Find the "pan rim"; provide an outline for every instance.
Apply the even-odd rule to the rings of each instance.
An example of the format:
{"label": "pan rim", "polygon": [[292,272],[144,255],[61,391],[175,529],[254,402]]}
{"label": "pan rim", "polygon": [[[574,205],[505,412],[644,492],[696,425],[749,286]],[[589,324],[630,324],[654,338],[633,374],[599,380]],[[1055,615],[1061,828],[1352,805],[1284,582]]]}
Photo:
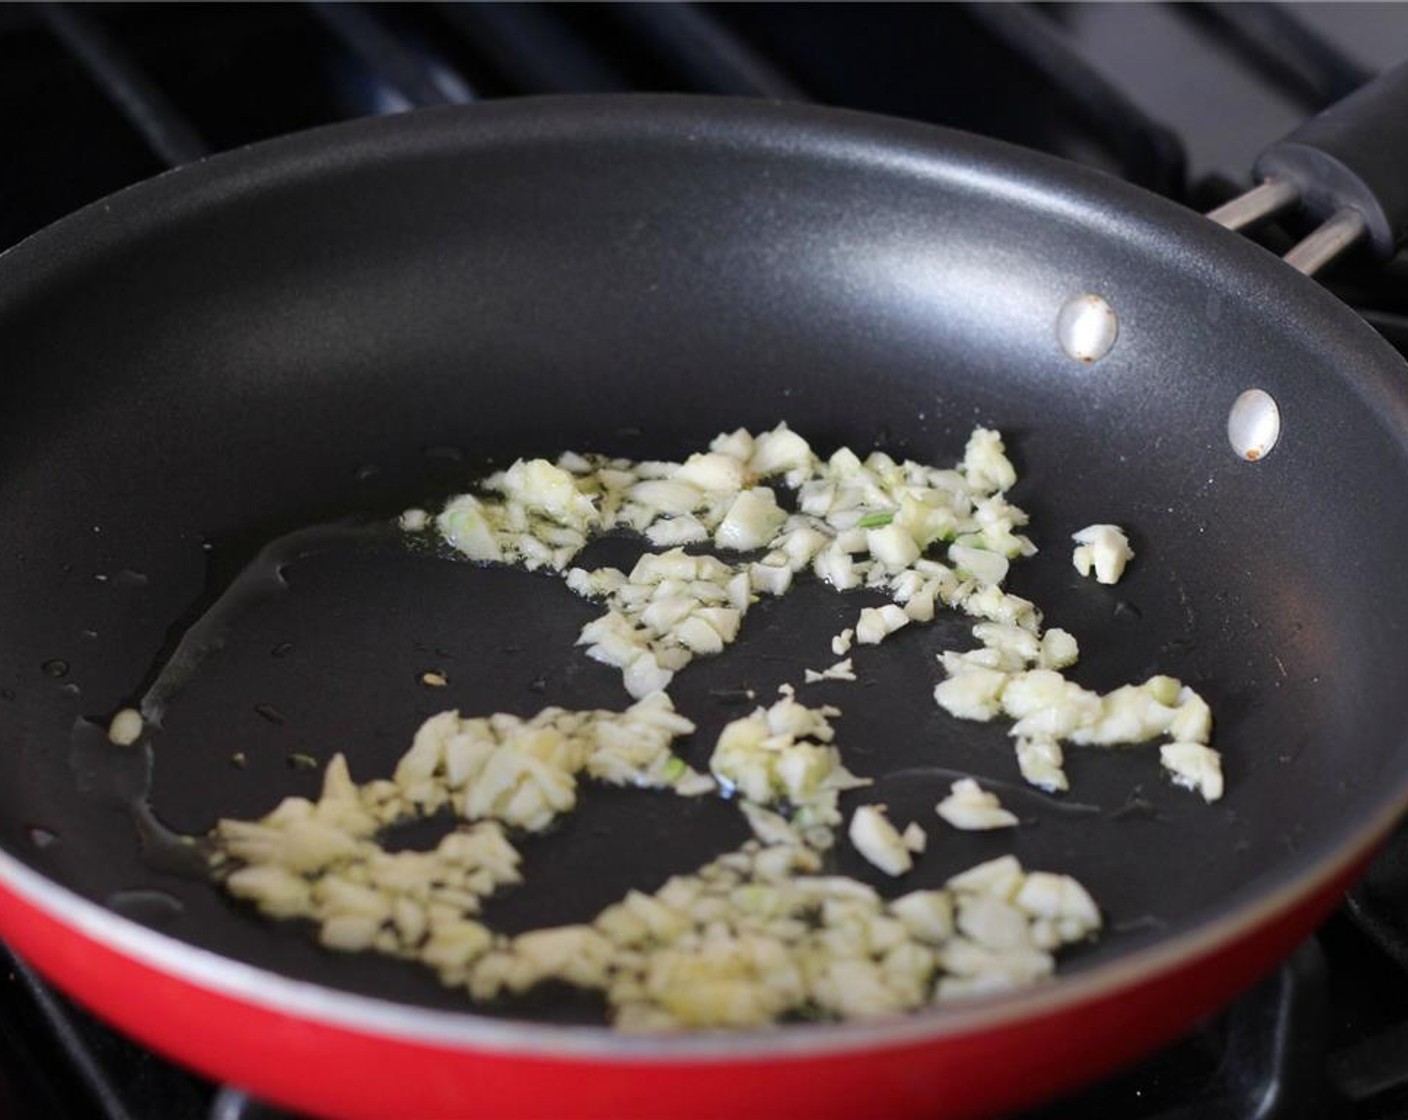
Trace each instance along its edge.
{"label": "pan rim", "polygon": [[604,1058],[653,1064],[758,1062],[885,1049],[1001,1030],[1016,1023],[1055,1016],[1156,981],[1248,938],[1323,891],[1372,852],[1395,824],[1403,805],[1392,806],[1362,826],[1354,846],[1320,860],[1313,872],[1223,917],[1209,919],[1199,927],[1075,974],[1058,975],[1048,984],[967,1004],[928,1008],[886,1021],[792,1024],[780,1029],[650,1036],[624,1034],[604,1025],[567,1025],[491,1018],[474,1013],[430,1008],[340,990],[277,973],[176,939],[105,908],[52,881],[0,848],[0,885],[80,937],[180,981],[248,1006],[363,1036],[410,1044],[428,1044],[465,1052],[533,1058]]}
{"label": "pan rim", "polygon": [[[620,117],[653,136],[691,130],[737,146],[739,122],[764,128],[768,135],[744,139],[752,147],[777,146],[789,127],[799,127],[798,143],[820,135],[828,159],[846,155],[858,145],[885,142],[888,161],[937,171],[943,157],[949,177],[961,174],[1062,211],[1095,194],[1124,204],[1109,221],[1145,224],[1164,240],[1202,251],[1207,268],[1226,262],[1269,278],[1279,296],[1337,328],[1334,346],[1377,343],[1382,361],[1348,368],[1345,384],[1395,409],[1397,438],[1408,446],[1408,402],[1380,371],[1398,356],[1369,327],[1311,281],[1300,279],[1260,249],[1178,207],[1100,173],[988,140],[861,113],[786,104],[680,96],[606,96],[520,99],[510,103],[420,111],[407,117],[337,124],[217,155],[130,187],[68,216],[0,254],[0,307],[80,260],[144,234],[174,198],[179,221],[228,195],[278,185],[292,168],[307,175],[331,165],[346,171],[368,162],[462,143],[467,127],[498,136],[511,133],[515,117],[531,122],[547,108],[547,134],[620,135]],[[0,883],[67,928],[181,980],[263,1008],[375,1037],[513,1054],[606,1057],[637,1061],[757,1061],[886,1047],[996,1029],[1015,1021],[1049,1016],[1155,979],[1247,937],[1316,895],[1366,857],[1408,805],[1408,790],[1387,782],[1376,809],[1338,837],[1325,839],[1326,851],[1246,901],[1168,937],[1037,989],[877,1024],[809,1024],[777,1031],[639,1039],[599,1026],[568,1026],[489,1019],[471,1011],[442,1011],[325,987],[227,957],[140,925],[43,876],[10,852],[0,849]],[[951,165],[955,152],[971,157],[970,166],[956,171]],[[1086,211],[1082,221],[1102,220]]]}

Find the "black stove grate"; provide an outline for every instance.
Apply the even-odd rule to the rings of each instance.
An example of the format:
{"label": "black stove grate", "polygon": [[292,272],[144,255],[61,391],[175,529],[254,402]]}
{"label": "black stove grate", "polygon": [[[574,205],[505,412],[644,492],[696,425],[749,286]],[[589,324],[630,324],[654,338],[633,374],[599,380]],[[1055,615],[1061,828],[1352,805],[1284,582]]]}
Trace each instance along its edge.
{"label": "black stove grate", "polygon": [[[1102,165],[1177,198],[1184,195],[1181,142],[1083,59],[1054,10],[1023,5],[871,8],[867,5],[781,5],[599,4],[582,6],[310,3],[298,5],[42,5],[8,12],[0,28],[0,64],[0,126],[12,146],[11,175],[29,181],[65,177],[90,132],[146,149],[148,161],[105,159],[119,179],[72,185],[61,197],[62,213],[152,172],[153,165],[175,166],[204,154],[319,123],[492,96],[544,93],[657,90],[813,100],[898,114],[974,130]],[[32,122],[35,85],[61,75],[74,102],[105,100],[110,111],[91,117],[76,106],[49,123],[70,129],[68,145]],[[0,220],[0,243],[10,243],[56,216],[53,206],[18,206]],[[993,73],[1016,87],[1013,94],[993,97]],[[919,62],[943,52],[953,63],[941,68]],[[131,135],[113,138],[113,112]]]}

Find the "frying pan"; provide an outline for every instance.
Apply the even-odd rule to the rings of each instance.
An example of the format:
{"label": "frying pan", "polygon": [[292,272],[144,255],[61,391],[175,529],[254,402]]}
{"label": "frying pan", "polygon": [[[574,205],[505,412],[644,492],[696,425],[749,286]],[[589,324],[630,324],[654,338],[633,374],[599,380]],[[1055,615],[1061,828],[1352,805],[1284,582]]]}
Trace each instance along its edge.
{"label": "frying pan", "polygon": [[[0,518],[7,542],[0,559],[0,933],[60,987],[155,1049],[276,1102],[324,1116],[843,1114],[962,1115],[1010,1110],[1145,1052],[1250,983],[1326,915],[1408,801],[1408,523],[1396,510],[1408,476],[1408,369],[1359,318],[1290,267],[1209,221],[1094,172],[961,134],[839,111],[715,100],[632,98],[507,102],[342,125],[210,159],[125,191],[45,230],[0,258]],[[592,609],[547,577],[459,564],[376,531],[377,518],[464,488],[487,464],[568,449],[681,456],[721,430],[785,421],[826,451],[843,443],[947,463],[980,422],[1007,434],[1041,551],[1011,581],[1082,641],[1081,682],[1102,689],[1164,671],[1195,685],[1213,704],[1229,789],[1214,806],[1163,781],[1151,749],[1070,752],[1071,793],[1054,799],[1023,788],[1002,727],[954,722],[932,704],[936,651],[967,642],[964,622],[947,617],[858,654],[859,682],[816,685],[805,697],[836,703],[847,765],[880,780],[848,802],[887,801],[895,818],[929,821],[931,850],[889,894],[937,884],[955,870],[1003,853],[1083,879],[1107,915],[1103,939],[1066,956],[1059,980],[1032,991],[872,1024],[795,1024],[767,1032],[655,1038],[613,1036],[589,1001],[570,995],[476,1010],[411,965],[319,950],[302,928],[263,921],[192,872],[173,833],[202,833],[221,815],[255,815],[319,780],[292,762],[345,750],[358,779],[386,773],[426,714],[624,705],[618,676],[570,648]],[[742,840],[740,816],[725,801],[593,788],[554,834],[524,844],[528,886],[492,903],[485,920],[506,931],[585,918],[632,886],[648,889]],[[701,766],[721,725],[829,657],[828,639],[869,600],[809,586],[753,609],[738,647],[680,673],[673,698],[700,725],[685,754]],[[1403,74],[1272,153],[1312,207],[1343,214],[1301,259],[1363,227],[1385,253],[1398,232],[1378,153],[1354,129],[1401,119]],[[941,830],[931,808],[957,772],[980,775],[1024,820],[1005,836]],[[1139,558],[1114,590],[1080,580],[1069,567],[1069,533],[1098,520],[1128,525]],[[1096,362],[1073,360],[1056,329],[1063,306],[1085,292],[1104,296],[1119,321],[1115,346]],[[1228,446],[1229,408],[1252,387],[1280,405],[1280,442],[1254,463]],[[99,730],[116,708],[156,696],[161,725],[135,750],[111,748]],[[395,838],[414,847],[434,838],[425,824]],[[431,668],[449,677],[442,691],[416,683]],[[843,846],[837,869],[868,875]]]}

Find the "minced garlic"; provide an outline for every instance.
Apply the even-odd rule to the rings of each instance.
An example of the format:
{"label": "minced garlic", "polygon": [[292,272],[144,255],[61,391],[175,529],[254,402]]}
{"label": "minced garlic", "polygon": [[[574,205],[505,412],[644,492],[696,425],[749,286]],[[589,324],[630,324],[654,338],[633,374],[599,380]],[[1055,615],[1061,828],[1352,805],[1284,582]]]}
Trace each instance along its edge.
{"label": "minced garlic", "polygon": [[793,823],[814,847],[824,850],[833,844],[832,830],[843,821],[837,803],[841,792],[870,785],[870,780],[852,775],[842,764],[829,720],[840,713],[833,707],[809,708],[797,702],[789,690],[776,704],[729,723],[720,734],[710,759],[710,770],[723,787],[756,805],[768,806],[786,803],[793,808]]}
{"label": "minced garlic", "polygon": [[1052,951],[1098,932],[1101,917],[1080,884],[1066,876],[1026,871],[1009,856],[951,878],[943,889],[915,891],[887,903],[869,886],[844,877],[823,875],[815,851],[775,835],[771,840],[750,841],[690,875],[676,875],[652,895],[633,891],[586,924],[549,928],[499,940],[469,968],[467,987],[479,999],[522,990],[552,978],[603,992],[619,1030],[649,1032],[767,1026],[784,1017],[859,1019],[893,1016],[924,1006],[1039,983],[1054,973]]}
{"label": "minced garlic", "polygon": [[982,623],[972,629],[982,647],[965,652],[946,651],[938,657],[948,675],[934,690],[936,704],[958,718],[988,722],[1001,714],[1014,720],[1008,733],[1014,739],[1021,773],[1029,783],[1052,792],[1068,789],[1061,743],[1108,747],[1145,742],[1166,735],[1171,741],[1161,751],[1161,761],[1176,783],[1196,790],[1211,802],[1223,794],[1220,757],[1207,743],[1211,734],[1211,710],[1199,694],[1172,677],[1155,676],[1138,685],[1126,685],[1103,694],[1084,689],[1059,671],[1075,662],[1079,652],[1072,636],[1054,628],[1042,634],[1020,627]]}
{"label": "minced garlic", "polygon": [[[522,460],[484,480],[480,491],[451,498],[434,520],[447,544],[474,560],[562,571],[574,592],[603,602],[608,611],[583,627],[579,642],[593,658],[620,668],[626,690],[637,699],[669,686],[675,674],[695,657],[718,654],[735,639],[748,608],[760,595],[784,595],[806,568],[839,591],[867,586],[889,593],[893,603],[863,610],[857,624],[832,642],[836,656],[844,656],[853,641],[875,645],[911,622],[930,622],[940,604],[983,618],[1035,625],[1034,606],[1001,590],[1010,559],[1036,551],[1030,540],[1016,532],[1028,518],[1003,495],[1017,478],[997,432],[975,429],[957,468],[945,470],[875,452],[863,459],[844,448],[822,461],[803,437],[783,425],[755,436],[743,430],[722,434],[708,448],[679,463],[618,459],[567,452],[556,461]],[[662,552],[645,555],[632,571],[570,569],[570,562],[592,536],[615,530],[633,530]],[[689,556],[682,547],[707,543],[724,552],[763,552],[761,558],[734,563],[717,556]],[[788,513],[766,481],[793,492],[798,512]],[[410,531],[425,526],[420,510],[407,510],[401,522]],[[925,556],[943,544],[949,565]]]}
{"label": "minced garlic", "polygon": [[[1212,715],[1198,694],[1163,676],[1100,696],[1061,676],[1080,652],[1071,634],[1043,626],[1037,605],[1003,589],[1012,562],[1037,551],[1022,531],[1029,518],[1005,497],[1018,478],[997,431],[976,429],[951,470],[842,448],[823,460],[800,435],[780,424],[768,433],[726,432],[681,462],[642,461],[566,452],[555,460],[520,460],[432,512],[407,509],[399,523],[408,533],[435,529],[448,546],[475,561],[557,572],[574,592],[603,606],[578,637],[588,656],[618,668],[634,704],[621,712],[545,709],[533,716],[439,714],[424,722],[391,778],[354,783],[340,754],[328,765],[318,801],[290,797],[259,821],[222,820],[214,831],[215,867],[229,890],[275,918],[310,918],[326,947],[414,958],[477,1000],[557,981],[604,992],[616,1027],[628,1030],[757,1027],[791,1016],[864,1019],[1041,982],[1055,971],[1054,950],[1099,931],[1100,912],[1078,881],[999,858],[887,903],[866,883],[822,871],[843,820],[839,794],[871,783],[845,769],[832,725],[837,709],[801,705],[788,685],[779,700],[725,726],[702,774],[670,749],[694,728],[663,691],[693,658],[724,653],[760,596],[785,594],[805,572],[841,591],[864,587],[888,597],[831,640],[837,663],[806,680],[855,680],[851,653],[952,608],[974,618],[979,649],[940,655],[947,677],[934,691],[939,704],[964,719],[1010,719],[1023,777],[1049,790],[1066,788],[1061,743],[1104,746],[1168,736],[1160,757],[1175,779],[1213,800],[1223,792],[1219,757],[1207,745]],[[576,806],[581,780],[735,797],[754,838],[692,874],[674,877],[652,895],[634,890],[590,921],[503,936],[477,921],[484,898],[522,877],[510,831],[539,833]],[[858,806],[846,832],[856,851],[887,875],[904,875],[929,842],[917,821],[897,829],[880,805]],[[972,779],[959,780],[936,809],[958,828],[1010,828],[1018,819]],[[431,851],[385,851],[377,836],[396,822],[445,811],[458,826]],[[629,571],[572,566],[592,538],[621,530],[637,534],[651,547]],[[1092,526],[1075,561],[1111,583],[1133,553],[1115,526]],[[439,688],[444,675],[427,671],[422,682]]]}

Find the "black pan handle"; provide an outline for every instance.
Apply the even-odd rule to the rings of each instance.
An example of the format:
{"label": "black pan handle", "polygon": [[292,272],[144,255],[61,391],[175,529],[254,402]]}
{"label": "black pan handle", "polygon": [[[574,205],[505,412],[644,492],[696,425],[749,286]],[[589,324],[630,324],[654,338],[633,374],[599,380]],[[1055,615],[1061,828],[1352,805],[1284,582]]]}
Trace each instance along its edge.
{"label": "black pan handle", "polygon": [[1208,215],[1230,228],[1240,228],[1297,202],[1323,224],[1288,255],[1286,260],[1309,275],[1362,238],[1377,257],[1387,260],[1408,237],[1408,65],[1407,61],[1392,68],[1266,149],[1256,160],[1255,173],[1262,185]]}

